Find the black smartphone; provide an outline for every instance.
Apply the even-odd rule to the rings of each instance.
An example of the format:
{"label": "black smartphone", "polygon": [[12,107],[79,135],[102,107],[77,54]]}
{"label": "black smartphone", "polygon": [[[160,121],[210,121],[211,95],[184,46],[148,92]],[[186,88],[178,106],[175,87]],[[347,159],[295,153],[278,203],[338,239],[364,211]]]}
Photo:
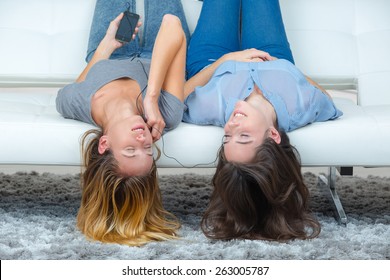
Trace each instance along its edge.
{"label": "black smartphone", "polygon": [[120,23],[116,34],[115,39],[123,43],[127,43],[131,41],[140,17],[139,15],[128,11],[125,11]]}

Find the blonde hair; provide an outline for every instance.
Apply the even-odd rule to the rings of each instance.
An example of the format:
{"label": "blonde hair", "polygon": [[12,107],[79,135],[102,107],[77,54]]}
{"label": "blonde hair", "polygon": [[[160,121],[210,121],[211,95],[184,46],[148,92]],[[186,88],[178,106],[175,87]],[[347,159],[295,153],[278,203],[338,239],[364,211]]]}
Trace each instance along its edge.
{"label": "blonde hair", "polygon": [[[109,150],[102,155],[98,151],[98,145],[102,132],[98,130],[90,130],[83,135],[82,142],[83,161],[85,169],[82,175],[82,199],[77,218],[77,226],[88,238],[103,242],[124,244],[132,246],[139,246],[151,241],[158,241],[176,238],[176,231],[180,226],[175,216],[164,209],[162,202],[157,176],[157,168],[154,162],[149,174],[142,176],[125,177],[118,172],[117,162]],[[96,136],[88,140],[92,134]]]}

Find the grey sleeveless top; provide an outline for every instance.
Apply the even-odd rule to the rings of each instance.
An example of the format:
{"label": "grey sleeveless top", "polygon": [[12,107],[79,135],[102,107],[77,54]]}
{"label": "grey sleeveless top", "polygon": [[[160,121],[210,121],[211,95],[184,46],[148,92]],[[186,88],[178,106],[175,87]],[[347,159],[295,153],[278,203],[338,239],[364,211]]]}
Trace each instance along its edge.
{"label": "grey sleeveless top", "polygon": [[[150,67],[150,59],[132,58],[119,60],[102,60],[93,65],[89,71],[84,81],[67,85],[59,90],[56,99],[56,106],[57,110],[63,117],[77,120],[97,126],[92,117],[91,112],[91,99],[98,89],[110,82],[117,79],[126,77],[137,81],[140,86],[141,90],[147,87],[148,75]],[[179,99],[166,91],[162,91],[159,98],[159,108],[166,124],[164,132],[168,131],[178,126],[181,121],[185,106]],[[143,91],[143,99],[145,96],[146,91]]]}

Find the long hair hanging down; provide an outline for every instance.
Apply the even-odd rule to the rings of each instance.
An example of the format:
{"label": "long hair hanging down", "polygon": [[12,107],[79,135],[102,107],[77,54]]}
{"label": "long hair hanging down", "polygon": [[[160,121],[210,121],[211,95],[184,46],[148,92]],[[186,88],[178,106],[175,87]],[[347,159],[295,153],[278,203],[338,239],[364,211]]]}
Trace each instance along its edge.
{"label": "long hair hanging down", "polygon": [[304,239],[317,237],[320,232],[320,224],[310,213],[308,208],[309,192],[303,180],[300,167],[300,161],[298,152],[290,143],[286,133],[280,132],[282,140],[278,146],[272,138],[267,138],[262,145],[257,148],[254,160],[250,163],[240,163],[228,162],[224,155],[223,145],[219,152],[219,159],[214,177],[212,181],[214,186],[209,205],[202,219],[201,226],[205,235],[210,238],[228,240],[238,238],[272,240],[283,241],[293,239]]}
{"label": "long hair hanging down", "polygon": [[137,247],[150,241],[166,240],[176,238],[176,230],[180,227],[176,217],[163,208],[161,196],[157,178],[157,168],[154,162],[149,174],[142,176],[136,176],[126,177],[119,174],[117,162],[110,151],[106,151],[103,155],[99,154],[98,149],[99,140],[102,135],[101,130],[90,130],[83,135],[82,142],[83,161],[85,169],[82,175],[82,199],[77,218],[77,224],[79,228],[88,238],[103,242],[124,244]]}

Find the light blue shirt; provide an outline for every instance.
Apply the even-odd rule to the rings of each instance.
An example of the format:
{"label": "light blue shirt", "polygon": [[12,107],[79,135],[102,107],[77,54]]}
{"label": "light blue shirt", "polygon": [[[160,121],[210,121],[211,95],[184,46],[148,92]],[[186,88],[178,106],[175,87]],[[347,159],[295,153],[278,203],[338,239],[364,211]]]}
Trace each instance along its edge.
{"label": "light blue shirt", "polygon": [[224,126],[233,112],[236,102],[240,100],[244,100],[252,93],[255,83],[263,93],[264,97],[271,103],[275,110],[277,117],[279,128],[287,132],[314,122],[326,121],[340,117],[343,113],[336,108],[332,100],[320,90],[309,83],[303,73],[292,63],[282,58],[274,61],[260,62],[248,62],[226,61],[219,66],[206,86],[198,87],[186,98],[185,103],[187,107],[182,121],[194,124]]}

